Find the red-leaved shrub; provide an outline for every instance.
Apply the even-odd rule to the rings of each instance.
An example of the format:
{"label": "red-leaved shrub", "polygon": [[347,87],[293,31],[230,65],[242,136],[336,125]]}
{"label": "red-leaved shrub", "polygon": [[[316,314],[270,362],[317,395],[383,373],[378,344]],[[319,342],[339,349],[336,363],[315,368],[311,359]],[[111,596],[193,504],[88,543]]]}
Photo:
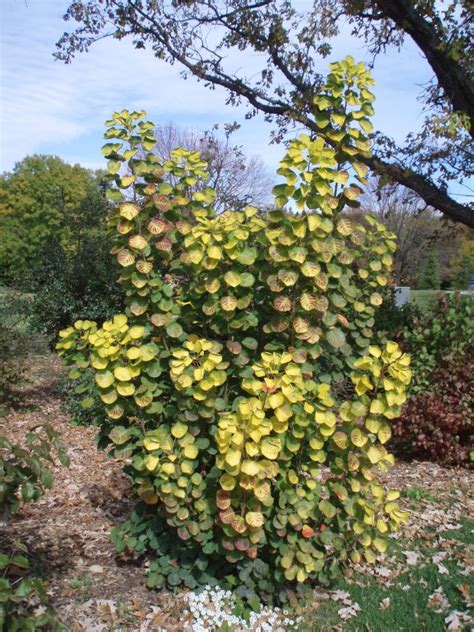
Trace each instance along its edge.
{"label": "red-leaved shrub", "polygon": [[465,355],[462,364],[444,366],[434,371],[431,377],[431,391],[415,395],[409,398],[400,417],[393,422],[393,430],[392,449],[402,458],[434,461],[448,465],[469,465],[473,441],[474,408],[473,404],[474,388],[474,361]]}

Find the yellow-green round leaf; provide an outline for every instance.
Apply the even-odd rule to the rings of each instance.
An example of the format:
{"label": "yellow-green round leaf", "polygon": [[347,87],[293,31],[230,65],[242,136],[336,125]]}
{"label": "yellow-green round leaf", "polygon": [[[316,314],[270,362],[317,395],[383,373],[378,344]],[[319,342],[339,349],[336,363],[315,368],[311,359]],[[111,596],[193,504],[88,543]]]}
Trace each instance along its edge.
{"label": "yellow-green round leaf", "polygon": [[241,458],[241,453],[239,450],[235,449],[229,449],[226,454],[225,457],[225,462],[232,468],[233,468],[239,465]]}
{"label": "yellow-green round leaf", "polygon": [[262,455],[271,460],[274,460],[278,458],[281,449],[281,445],[279,437],[268,437],[262,440],[261,449]]}
{"label": "yellow-green round leaf", "polygon": [[112,418],[113,419],[118,419],[123,416],[124,412],[124,410],[121,406],[117,405],[114,406],[106,409],[107,411],[108,416]]}
{"label": "yellow-green round leaf", "polygon": [[318,506],[320,510],[325,516],[329,518],[333,518],[335,516],[336,512],[336,507],[333,505],[327,500],[323,500],[319,502]]}
{"label": "yellow-green round leaf", "polygon": [[260,469],[260,468],[257,462],[249,460],[244,460],[242,463],[241,468],[241,472],[248,475],[253,477],[257,475],[259,473]]}
{"label": "yellow-green round leaf", "polygon": [[237,300],[235,297],[231,296],[225,296],[221,298],[220,303],[221,306],[224,311],[234,311],[237,306]]}
{"label": "yellow-green round leaf", "polygon": [[135,360],[139,358],[141,354],[140,355],[140,351],[138,347],[132,347],[128,349],[126,354],[128,359],[133,360]]}
{"label": "yellow-green round leaf", "polygon": [[146,329],[142,326],[133,326],[128,330],[128,334],[132,339],[136,340],[142,338]]}
{"label": "yellow-green round leaf", "polygon": [[380,429],[377,434],[377,436],[379,440],[382,444],[385,444],[391,438],[392,434],[391,428],[388,424],[384,424]]}
{"label": "yellow-green round leaf", "polygon": [[245,520],[250,527],[255,528],[260,528],[264,523],[264,517],[262,513],[258,512],[248,512],[245,516]]}
{"label": "yellow-green round leaf", "polygon": [[131,370],[127,367],[118,367],[114,369],[114,375],[116,379],[122,381],[122,382],[131,380],[133,376]]}
{"label": "yellow-green round leaf", "polygon": [[239,273],[235,271],[231,270],[232,271],[229,271],[224,275],[224,279],[227,285],[231,287],[238,287],[241,281],[241,277]]}
{"label": "yellow-green round leaf", "polygon": [[181,325],[180,324],[176,322],[172,322],[165,327],[166,333],[172,338],[176,338],[180,337],[183,333],[183,329]]}
{"label": "yellow-green round leaf", "polygon": [[145,460],[145,464],[146,468],[150,471],[153,471],[156,467],[158,465],[159,461],[158,457],[152,455],[148,455]]}
{"label": "yellow-green round leaf", "polygon": [[153,396],[150,392],[146,391],[146,392],[138,394],[136,392],[134,399],[137,405],[142,408],[145,408],[151,404],[153,400]]}
{"label": "yellow-green round leaf", "polygon": [[96,374],[95,380],[98,386],[105,389],[110,387],[114,382],[114,378],[113,374],[109,371],[105,371],[107,372],[101,372]]}
{"label": "yellow-green round leaf", "polygon": [[221,259],[222,255],[222,251],[220,247],[216,246],[212,246],[207,250],[207,254],[209,258],[218,260]]}
{"label": "yellow-green round leaf", "polygon": [[124,383],[119,383],[116,385],[116,389],[119,394],[123,396],[130,396],[134,394],[135,390],[135,386],[130,382],[122,382]]}
{"label": "yellow-green round leaf", "polygon": [[126,202],[120,205],[119,214],[123,217],[128,220],[132,220],[138,215],[140,211],[139,207],[135,204]]}
{"label": "yellow-green round leaf", "polygon": [[106,404],[110,404],[114,403],[117,399],[117,393],[115,390],[113,390],[103,393],[101,393],[100,396],[101,400]]}
{"label": "yellow-green round leaf", "polygon": [[145,438],[143,442],[144,446],[146,450],[151,451],[160,449],[160,444],[157,438]]}
{"label": "yellow-green round leaf", "polygon": [[193,444],[189,444],[184,447],[183,453],[186,458],[191,459],[195,459],[199,452],[198,448]]}
{"label": "yellow-green round leaf", "polygon": [[346,449],[348,445],[348,438],[346,434],[344,432],[338,431],[333,435],[332,439],[336,446],[342,450]]}
{"label": "yellow-green round leaf", "polygon": [[188,426],[182,422],[178,421],[173,425],[171,429],[171,433],[175,438],[179,439],[183,437],[188,431]]}
{"label": "yellow-green round leaf", "polygon": [[220,478],[220,485],[222,489],[226,491],[230,491],[235,488],[236,482],[236,478],[227,473],[224,473]]}
{"label": "yellow-green round leaf", "polygon": [[367,442],[367,437],[359,428],[355,428],[351,433],[351,440],[353,444],[357,447],[363,447]]}
{"label": "yellow-green round leaf", "polygon": [[367,456],[371,463],[373,464],[377,464],[383,457],[383,455],[380,450],[377,446],[371,446],[367,451]]}

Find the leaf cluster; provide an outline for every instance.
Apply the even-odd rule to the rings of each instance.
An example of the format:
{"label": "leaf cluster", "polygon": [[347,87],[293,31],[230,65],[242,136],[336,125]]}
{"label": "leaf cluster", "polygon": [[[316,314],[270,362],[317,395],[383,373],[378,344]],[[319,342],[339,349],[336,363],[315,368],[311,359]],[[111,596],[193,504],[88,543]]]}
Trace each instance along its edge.
{"label": "leaf cluster", "polygon": [[12,443],[4,437],[0,437],[0,514],[5,517],[17,511],[22,503],[38,500],[46,490],[52,487],[53,477],[47,464],[54,464],[54,452],[61,464],[65,465],[69,463],[66,448],[58,433],[50,425],[40,425],[27,432],[24,439],[24,446]]}
{"label": "leaf cluster", "polygon": [[472,466],[472,448],[474,436],[474,419],[473,412],[474,390],[473,386],[474,366],[472,355],[463,357],[462,363],[456,362],[448,363],[436,369],[430,377],[430,390],[416,394],[409,398],[401,416],[394,422],[392,447],[396,454],[405,460],[427,460],[453,466]]}
{"label": "leaf cluster", "polygon": [[19,330],[20,326],[24,324],[17,313],[26,311],[27,301],[18,296],[16,292],[0,287],[0,417],[4,416],[9,408],[19,404],[19,396],[14,387],[26,382],[24,358],[28,345],[23,334]]}
{"label": "leaf cluster", "polygon": [[410,326],[401,333],[404,347],[410,350],[412,360],[413,378],[410,388],[410,395],[401,415],[394,423],[394,434],[391,446],[397,455],[405,459],[429,460],[450,465],[469,465],[473,431],[473,342],[474,337],[473,322],[473,302],[471,298],[458,295],[451,299],[440,298],[429,322],[420,315],[413,317]]}
{"label": "leaf cluster", "polygon": [[[31,632],[37,630],[53,630],[59,632],[66,632],[67,628],[59,621],[52,608],[48,605],[46,591],[41,580],[23,575],[31,568],[26,554],[27,550],[26,546],[17,542],[14,550],[11,554],[0,553],[0,623],[1,629],[11,632]],[[32,612],[32,604],[36,605],[36,612]]]}
{"label": "leaf cluster", "polygon": [[[37,500],[53,485],[53,478],[49,466],[54,463],[53,453],[64,466],[69,463],[65,446],[56,431],[47,424],[32,429],[26,434],[23,446],[13,444],[4,437],[0,435],[0,521],[7,522],[11,514],[16,512],[23,503]],[[27,548],[17,541],[12,553],[0,552],[0,627],[8,632],[38,630],[36,629],[62,630],[66,629],[60,622],[47,602],[46,592],[40,580],[27,575],[30,565],[26,556]],[[39,613],[32,612],[34,604],[39,608]]]}
{"label": "leaf cluster", "polygon": [[457,294],[452,299],[439,298],[436,308],[428,321],[422,314],[415,316],[410,327],[403,332],[403,347],[410,352],[412,359],[413,378],[410,388],[410,393],[418,393],[430,390],[432,374],[436,369],[446,365],[460,365],[472,352],[472,342],[474,338],[474,301],[470,297]]}

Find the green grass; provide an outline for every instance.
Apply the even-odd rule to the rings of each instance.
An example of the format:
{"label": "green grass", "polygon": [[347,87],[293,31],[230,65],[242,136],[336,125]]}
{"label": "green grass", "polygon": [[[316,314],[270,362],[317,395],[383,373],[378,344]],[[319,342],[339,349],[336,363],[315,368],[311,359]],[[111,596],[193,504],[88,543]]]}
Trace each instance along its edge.
{"label": "green grass", "polygon": [[[388,561],[383,565],[396,572],[389,580],[365,574],[357,573],[349,579],[341,579],[334,589],[349,593],[351,601],[361,606],[361,611],[355,616],[343,621],[337,612],[345,605],[332,599],[322,600],[317,608],[307,614],[301,632],[327,632],[331,630],[381,632],[444,632],[446,628],[445,618],[448,613],[454,610],[467,612],[467,605],[459,588],[469,583],[469,578],[460,572],[464,569],[458,563],[466,549],[466,544],[473,542],[474,521],[464,520],[459,530],[443,532],[443,537],[452,541],[452,547],[447,556],[441,563],[448,570],[447,574],[439,572],[437,564],[433,563],[432,558],[440,549],[433,546],[430,540],[422,540],[393,542],[388,552]],[[430,597],[441,586],[449,604],[442,612],[437,612],[428,603]],[[420,555],[417,566],[406,566],[403,551],[414,550]],[[384,608],[382,602],[389,598],[388,605]],[[465,631],[470,628],[466,624]],[[401,568],[402,572],[396,575]]]}
{"label": "green grass", "polygon": [[28,305],[31,295],[19,291],[11,288],[0,285],[0,323],[19,332],[25,332],[27,329],[27,323]]}
{"label": "green grass", "polygon": [[[30,303],[32,295],[22,292],[18,290],[0,285],[0,346],[7,347],[7,354],[8,358],[19,359],[23,358],[29,353],[42,353],[46,350],[47,342],[43,335],[33,330],[30,324],[29,319]],[[4,352],[0,352],[2,356]]]}
{"label": "green grass", "polygon": [[410,304],[422,310],[430,309],[435,306],[439,290],[410,290],[410,296],[409,300]]}
{"label": "green grass", "polygon": [[467,519],[461,521],[462,526],[460,530],[454,531],[447,531],[443,537],[450,540],[454,540],[462,544],[466,544],[472,546],[474,542],[474,521]]}
{"label": "green grass", "polygon": [[[415,290],[411,289],[410,294],[409,303],[423,311],[432,310],[435,306],[437,301],[437,297],[440,293],[444,296],[448,297],[456,292],[455,291],[449,290],[444,291],[436,290]],[[463,295],[462,299],[467,295]],[[470,294],[474,296],[474,293]]]}
{"label": "green grass", "polygon": [[417,486],[413,486],[403,489],[401,492],[401,496],[410,500],[419,501],[425,499],[434,502],[435,498],[432,494],[421,487]]}

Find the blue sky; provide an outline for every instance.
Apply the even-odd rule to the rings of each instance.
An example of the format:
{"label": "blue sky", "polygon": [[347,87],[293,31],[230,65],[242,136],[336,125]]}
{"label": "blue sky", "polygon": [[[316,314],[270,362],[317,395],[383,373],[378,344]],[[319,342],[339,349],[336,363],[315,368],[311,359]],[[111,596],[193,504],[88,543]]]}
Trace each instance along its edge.
{"label": "blue sky", "polygon": [[[185,81],[181,78],[178,67],[156,60],[149,51],[137,51],[126,41],[103,40],[94,46],[89,53],[80,55],[69,65],[53,60],[55,43],[63,32],[72,26],[61,19],[69,3],[65,0],[0,0],[1,58],[1,81],[0,172],[11,170],[15,163],[28,154],[37,153],[55,154],[70,162],[94,168],[105,166],[99,150],[102,144],[103,123],[113,111],[125,108],[147,110],[150,119],[159,125],[172,121],[183,128],[208,129],[215,123],[238,121],[243,125],[234,136],[234,142],[243,145],[248,154],[259,154],[272,170],[281,156],[282,147],[269,144],[270,127],[260,116],[250,121],[244,119],[245,108],[233,108],[225,105],[225,92],[220,89],[211,91],[191,78]],[[427,63],[409,42],[400,53],[392,52],[378,61],[374,74],[376,81],[376,126],[400,141],[408,130],[418,127],[422,119],[420,104],[416,100],[420,87],[429,77]],[[359,60],[371,59],[362,44],[346,34],[337,39],[332,60],[351,54]],[[253,63],[252,56],[244,54],[239,61],[243,66]],[[301,5],[309,0],[299,0]]]}

